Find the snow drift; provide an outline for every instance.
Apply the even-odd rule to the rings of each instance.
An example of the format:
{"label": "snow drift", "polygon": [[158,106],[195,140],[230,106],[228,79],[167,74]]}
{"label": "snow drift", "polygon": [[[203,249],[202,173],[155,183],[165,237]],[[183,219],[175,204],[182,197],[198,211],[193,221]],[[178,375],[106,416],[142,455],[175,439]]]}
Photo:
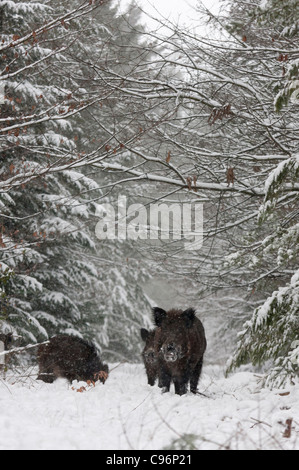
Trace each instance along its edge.
{"label": "snow drift", "polygon": [[299,417],[299,383],[286,390],[270,390],[261,387],[261,378],[254,373],[243,371],[225,378],[220,367],[208,365],[204,368],[197,396],[189,393],[183,396],[175,395],[173,387],[166,395],[156,386],[148,386],[143,364],[110,364],[111,373],[105,385],[99,383],[89,386],[84,382],[74,382],[70,385],[66,380],[60,379],[50,385],[36,380],[36,370],[26,374],[21,373],[0,381],[0,450],[51,449],[86,450],[90,449],[121,450],[206,449],[230,449],[234,450],[251,449],[298,449]]}

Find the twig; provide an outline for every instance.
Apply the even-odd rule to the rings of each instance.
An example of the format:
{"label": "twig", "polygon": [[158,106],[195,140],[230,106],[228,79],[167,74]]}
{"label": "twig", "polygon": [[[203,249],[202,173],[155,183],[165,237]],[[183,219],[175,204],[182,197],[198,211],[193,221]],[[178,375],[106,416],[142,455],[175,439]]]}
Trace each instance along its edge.
{"label": "twig", "polygon": [[41,345],[47,344],[49,343],[48,339],[47,341],[41,343],[33,344],[35,345],[30,344],[24,347],[15,348],[10,350],[5,350],[7,351],[0,352],[0,358],[1,356],[10,355],[16,353],[18,353],[27,350],[37,347]]}
{"label": "twig", "polygon": [[109,370],[109,374],[110,373],[117,368],[122,365],[126,363],[128,363],[128,361],[126,360],[124,360],[122,361],[116,365],[116,366]]}
{"label": "twig", "polygon": [[250,420],[251,418],[254,422],[255,420],[255,424],[254,424],[250,427],[252,428],[258,424],[263,424],[269,426],[271,428],[272,426],[266,422],[259,420],[255,418],[251,417]]}

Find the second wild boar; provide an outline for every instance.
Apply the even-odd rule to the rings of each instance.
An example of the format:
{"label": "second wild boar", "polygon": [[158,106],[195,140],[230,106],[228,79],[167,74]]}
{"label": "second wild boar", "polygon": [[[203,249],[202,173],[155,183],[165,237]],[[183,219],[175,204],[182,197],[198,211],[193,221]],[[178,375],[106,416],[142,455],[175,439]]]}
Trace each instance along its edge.
{"label": "second wild boar", "polygon": [[145,328],[141,328],[140,331],[142,340],[146,343],[142,352],[142,356],[144,364],[146,371],[148,382],[149,385],[153,386],[158,376],[158,370],[157,365],[158,367],[157,358],[155,352],[154,337],[155,339],[155,330],[149,331]]}

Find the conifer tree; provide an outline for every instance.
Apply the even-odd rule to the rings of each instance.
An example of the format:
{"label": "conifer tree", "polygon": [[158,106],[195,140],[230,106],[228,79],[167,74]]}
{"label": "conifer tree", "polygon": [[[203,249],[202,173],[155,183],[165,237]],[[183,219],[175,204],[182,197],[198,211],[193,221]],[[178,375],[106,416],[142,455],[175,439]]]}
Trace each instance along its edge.
{"label": "conifer tree", "polygon": [[[252,234],[251,249],[245,254],[238,253],[240,266],[244,261],[255,270],[256,274],[260,273],[260,278],[255,284],[260,290],[263,285],[272,286],[272,292],[265,301],[254,310],[252,318],[244,324],[235,353],[229,361],[228,370],[247,362],[251,362],[255,365],[268,364],[265,377],[266,383],[271,386],[282,386],[299,374],[298,346],[299,330],[299,310],[298,295],[299,291],[298,270],[299,249],[298,194],[296,189],[299,173],[299,154],[296,150],[296,131],[288,146],[288,158],[278,164],[269,174],[265,182],[265,196],[258,213],[258,225]],[[298,37],[296,33],[298,29],[298,3],[291,0],[280,2],[270,0],[257,7],[252,7],[245,13],[244,6],[240,6],[246,18],[250,20],[248,36],[254,31],[251,41],[252,47],[258,47],[257,40],[261,39],[259,44],[263,43],[265,55],[272,50],[281,66],[282,74],[280,78],[272,89],[273,106],[278,113],[281,129],[285,126],[285,135],[295,127],[298,120],[298,101],[296,97],[296,50],[298,46]],[[289,193],[284,193],[288,184],[290,188]],[[271,62],[269,61],[267,70],[271,71]]]}
{"label": "conifer tree", "polygon": [[[90,76],[92,70],[90,58],[108,59],[110,42],[118,29],[116,10],[110,8],[110,2],[73,2],[66,4],[7,1],[1,3],[2,79],[4,86],[4,99],[1,105],[1,167],[2,179],[0,199],[1,205],[1,329],[12,329],[22,336],[24,343],[39,341],[60,332],[82,335],[119,357],[133,359],[138,357],[139,327],[145,323],[142,313],[149,306],[139,285],[141,270],[125,262],[129,254],[110,242],[100,244],[94,233],[99,203],[105,201],[101,187],[105,181],[105,176],[85,165],[87,158],[84,154],[94,151],[90,141],[100,141],[97,152],[105,152],[106,140],[112,137],[101,127],[95,125],[102,117],[100,104],[106,99],[107,87],[104,82],[98,83],[96,92]],[[106,112],[105,125],[109,125]],[[96,15],[97,7],[102,12]]]}
{"label": "conifer tree", "polygon": [[[73,125],[71,121],[59,117],[66,113],[78,109],[77,105],[69,105],[70,99],[76,99],[74,91],[57,72],[55,62],[63,59],[63,52],[69,45],[69,38],[62,19],[56,21],[57,29],[49,27],[53,21],[53,8],[48,4],[1,1],[2,21],[2,78],[4,82],[4,101],[1,107],[1,172],[3,181],[1,195],[1,242],[2,250],[1,269],[5,276],[2,285],[4,308],[1,315],[23,336],[24,341],[42,339],[60,330],[75,330],[81,316],[76,293],[97,274],[93,264],[84,262],[84,252],[94,248],[94,242],[86,223],[94,208],[84,203],[84,191],[97,190],[98,186],[93,180],[70,168],[52,175],[40,174],[39,169],[50,168],[54,161],[68,162],[76,151]],[[49,80],[52,75],[56,80]]]}

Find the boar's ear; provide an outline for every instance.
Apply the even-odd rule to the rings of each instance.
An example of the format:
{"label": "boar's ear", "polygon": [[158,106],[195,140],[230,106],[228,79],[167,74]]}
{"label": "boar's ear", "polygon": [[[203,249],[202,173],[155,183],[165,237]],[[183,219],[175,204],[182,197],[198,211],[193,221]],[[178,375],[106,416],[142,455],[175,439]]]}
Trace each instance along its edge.
{"label": "boar's ear", "polygon": [[187,328],[191,328],[193,324],[195,317],[195,310],[192,308],[190,308],[184,311],[183,312],[181,316],[185,321]]}
{"label": "boar's ear", "polygon": [[152,310],[153,312],[155,324],[159,327],[161,326],[163,320],[166,316],[166,311],[158,307],[154,307]]}
{"label": "boar's ear", "polygon": [[141,328],[140,331],[141,337],[144,342],[146,341],[149,335],[149,331],[146,329],[145,328]]}

